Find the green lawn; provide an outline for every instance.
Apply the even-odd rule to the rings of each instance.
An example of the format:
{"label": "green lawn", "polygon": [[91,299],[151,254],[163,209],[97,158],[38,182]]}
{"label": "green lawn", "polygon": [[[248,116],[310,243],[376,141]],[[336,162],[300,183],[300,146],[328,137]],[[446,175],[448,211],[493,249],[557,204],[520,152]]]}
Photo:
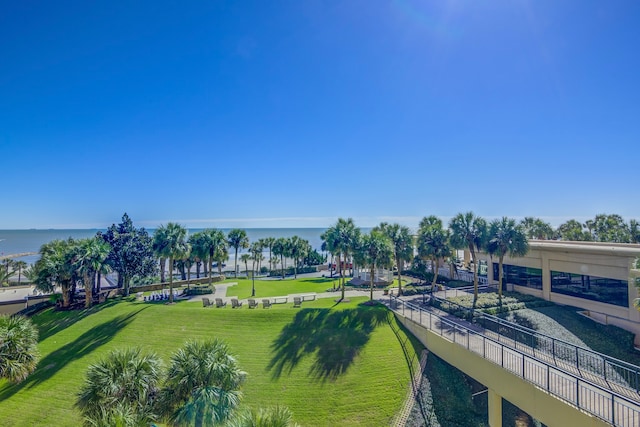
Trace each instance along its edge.
{"label": "green lawn", "polygon": [[[329,278],[299,278],[297,279],[255,280],[255,298],[263,298],[293,294],[308,293],[319,293],[324,292],[333,287],[333,280]],[[230,283],[237,282],[237,285],[227,288],[227,296],[236,296],[241,299],[250,298],[252,289],[252,281],[248,279],[227,279],[224,283]]]}
{"label": "green lawn", "polygon": [[353,298],[351,302],[334,307],[333,299],[323,299],[306,303],[303,309],[293,309],[290,304],[276,306],[272,309],[241,310],[205,308],[198,302],[181,302],[174,305],[123,301],[118,303],[111,302],[90,311],[60,313],[48,310],[34,317],[34,322],[40,326],[42,359],[36,372],[23,383],[15,387],[0,381],[0,412],[3,426],[29,426],[35,424],[57,426],[78,426],[81,422],[73,404],[88,365],[115,348],[136,346],[155,351],[168,363],[170,355],[187,340],[219,337],[227,341],[248,376],[245,386],[243,405],[254,407],[286,404],[293,412],[295,421],[305,426],[340,425],[387,426],[402,405],[409,383],[409,369],[398,339],[407,339],[403,329],[397,337],[388,323],[396,321],[384,307],[372,307],[360,305],[367,298]]}

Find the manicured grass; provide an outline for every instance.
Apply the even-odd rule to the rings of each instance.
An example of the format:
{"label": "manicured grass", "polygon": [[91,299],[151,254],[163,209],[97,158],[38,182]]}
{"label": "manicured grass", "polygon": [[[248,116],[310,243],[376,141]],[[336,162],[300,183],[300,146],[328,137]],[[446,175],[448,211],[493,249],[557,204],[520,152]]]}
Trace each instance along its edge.
{"label": "manicured grass", "polygon": [[272,309],[241,310],[206,308],[195,302],[182,302],[172,305],[124,301],[94,308],[89,312],[58,312],[48,310],[34,317],[34,322],[42,329],[40,347],[42,359],[36,372],[23,383],[15,386],[0,381],[0,417],[2,426],[29,426],[34,424],[57,426],[77,426],[82,422],[73,405],[88,366],[114,348],[138,346],[156,352],[168,363],[172,353],[187,340],[218,337],[227,341],[248,376],[245,386],[243,404],[252,407],[284,405],[293,410],[295,421],[305,426],[328,425],[388,425],[401,406],[409,385],[409,371],[405,357],[398,341],[407,337],[400,327],[400,338],[394,334],[389,322],[397,329],[396,321],[385,308],[360,305],[367,298],[352,298],[351,302],[336,305],[331,298],[305,303],[303,309],[293,309],[290,304],[276,306]]}
{"label": "manicured grass", "polygon": [[[310,293],[322,293],[333,287],[333,280],[329,278],[297,278],[299,279],[271,280],[255,280],[255,298],[262,298],[278,296],[283,296],[291,294]],[[236,296],[241,299],[243,299],[251,297],[252,285],[252,281],[248,279],[228,279],[222,283],[237,282],[237,285],[227,288],[227,296]]]}

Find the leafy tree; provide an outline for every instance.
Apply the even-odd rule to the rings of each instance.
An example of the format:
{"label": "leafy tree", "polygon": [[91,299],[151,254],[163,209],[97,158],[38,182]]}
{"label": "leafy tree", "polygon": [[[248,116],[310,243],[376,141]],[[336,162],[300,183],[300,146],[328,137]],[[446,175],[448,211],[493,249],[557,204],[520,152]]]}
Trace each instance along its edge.
{"label": "leafy tree", "polygon": [[487,238],[488,227],[486,222],[482,217],[477,217],[471,212],[457,214],[450,222],[449,227],[451,231],[450,241],[453,247],[457,249],[468,249],[471,255],[474,265],[474,303],[478,299],[478,275],[477,252],[482,248],[484,248]]}
{"label": "leafy tree", "polygon": [[293,414],[287,407],[277,406],[264,409],[266,408],[261,408],[257,410],[253,409],[244,411],[238,416],[231,421],[228,425],[230,427],[297,427],[298,425],[293,420]]}
{"label": "leafy tree", "polygon": [[503,264],[504,256],[508,254],[510,258],[521,257],[527,254],[529,248],[526,234],[522,226],[516,224],[515,220],[503,216],[502,219],[492,221],[489,230],[489,239],[486,248],[489,254],[498,256],[499,261],[499,265],[498,269],[499,273],[499,298],[502,299],[503,273]]}
{"label": "leafy tree", "polygon": [[74,264],[82,278],[83,284],[85,291],[85,308],[91,307],[93,300],[93,290],[95,286],[97,273],[102,269],[111,250],[110,245],[98,236],[92,238],[82,239],[78,241],[75,251],[75,255],[73,259]]}
{"label": "leafy tree", "polygon": [[426,223],[419,230],[417,239],[418,255],[424,259],[430,259],[432,262],[433,280],[431,285],[431,289],[433,293],[437,281],[439,264],[439,260],[451,255],[451,248],[449,242],[450,238],[450,234],[449,230],[444,229],[441,222],[428,225]]}
{"label": "leafy tree", "polygon": [[37,345],[38,341],[38,331],[29,318],[22,316],[10,316],[0,315],[0,379],[3,378],[13,383],[18,383],[24,380],[36,369],[40,356]]}
{"label": "leafy tree", "polygon": [[227,243],[225,234],[220,230],[214,228],[212,229],[206,229],[201,232],[202,233],[198,241],[199,246],[198,253],[206,258],[207,262],[209,276],[209,285],[212,285],[212,277],[213,261],[218,259],[218,271],[221,276],[221,268],[222,260],[226,260],[227,256],[226,247]]}
{"label": "leafy tree", "polygon": [[154,406],[154,397],[159,389],[159,383],[161,376],[161,359],[154,353],[145,354],[138,348],[122,350],[118,349],[111,352],[104,358],[89,366],[84,383],[80,390],[76,404],[85,419],[85,425],[104,425],[147,426],[154,422],[158,419]]}
{"label": "leafy tree", "polygon": [[79,273],[73,261],[76,253],[76,247],[77,243],[74,239],[70,238],[66,240],[54,240],[42,245],[40,249],[40,257],[34,266],[37,276],[35,282],[36,288],[44,292],[53,292],[57,286],[60,286],[62,295],[62,307],[69,308],[76,285],[80,278]]}
{"label": "leafy tree", "polygon": [[135,228],[129,216],[125,213],[120,224],[110,226],[107,231],[102,237],[112,248],[107,260],[107,264],[118,273],[118,286],[124,288],[125,295],[129,295],[129,291],[131,279],[136,276],[144,278],[153,275],[156,271],[153,249],[153,244],[152,239],[144,228]]}
{"label": "leafy tree", "polygon": [[394,250],[393,244],[388,235],[378,230],[374,229],[368,234],[361,236],[358,243],[358,249],[356,252],[356,258],[361,262],[369,266],[370,272],[370,299],[373,300],[374,278],[377,266],[383,266],[387,267],[393,264]]}
{"label": "leafy tree", "polygon": [[396,223],[392,224],[382,222],[377,228],[379,230],[389,238],[392,243],[394,250],[394,256],[398,273],[398,294],[402,296],[402,272],[405,261],[411,261],[413,257],[413,238],[408,227],[400,225]]}
{"label": "leafy tree", "polygon": [[286,266],[285,259],[289,254],[290,250],[289,245],[289,241],[284,238],[279,238],[275,240],[273,247],[273,254],[280,257],[281,271],[283,280],[285,277],[285,270]]}
{"label": "leafy tree", "polygon": [[245,230],[241,229],[233,229],[229,231],[228,237],[228,241],[229,247],[233,247],[235,251],[234,272],[236,278],[237,276],[237,264],[238,252],[239,248],[245,249],[249,247],[249,240]]}
{"label": "leafy tree", "polygon": [[297,278],[297,268],[302,259],[307,255],[311,248],[311,246],[308,241],[299,237],[294,235],[289,240],[288,244],[289,250],[289,254],[294,261],[294,278]]}
{"label": "leafy tree", "polygon": [[529,217],[525,217],[520,223],[522,226],[528,239],[547,240],[553,239],[554,235],[554,231],[552,226],[548,223],[539,218]]}
{"label": "leafy tree", "polygon": [[578,221],[574,219],[572,219],[562,224],[558,228],[558,233],[561,239],[567,241],[590,241],[591,237],[590,233],[584,230],[583,224]]}
{"label": "leafy tree", "polygon": [[629,230],[623,219],[620,215],[612,214],[597,214],[595,219],[586,221],[585,225],[591,234],[591,240],[603,242],[626,243],[630,241],[630,235]]}
{"label": "leafy tree", "polygon": [[245,381],[246,373],[240,369],[235,357],[231,355],[227,344],[215,338],[214,340],[188,342],[174,354],[162,389],[159,395],[159,407],[166,420],[178,425],[211,426],[221,424],[230,419],[234,411],[238,407],[241,397],[240,387]]}

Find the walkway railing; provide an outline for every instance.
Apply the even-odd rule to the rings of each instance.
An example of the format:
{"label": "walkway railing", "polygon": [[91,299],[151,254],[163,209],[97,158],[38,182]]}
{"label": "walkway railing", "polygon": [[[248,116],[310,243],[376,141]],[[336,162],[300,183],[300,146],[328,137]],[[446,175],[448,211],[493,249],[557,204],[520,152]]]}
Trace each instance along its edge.
{"label": "walkway railing", "polygon": [[640,405],[625,397],[559,367],[551,365],[518,349],[510,347],[477,331],[471,329],[431,312],[427,311],[416,305],[390,295],[390,306],[392,310],[432,331],[498,365],[555,396],[615,426],[626,427],[635,427],[640,425]]}
{"label": "walkway railing", "polygon": [[454,302],[435,297],[433,299],[440,308],[446,311],[463,313],[465,318],[470,319],[490,332],[497,335],[496,339],[502,342],[507,342],[514,347],[530,354],[537,358],[589,379],[635,400],[640,400],[640,367],[635,365],[569,342],[543,334],[534,330],[483,312],[479,310],[466,307]]}

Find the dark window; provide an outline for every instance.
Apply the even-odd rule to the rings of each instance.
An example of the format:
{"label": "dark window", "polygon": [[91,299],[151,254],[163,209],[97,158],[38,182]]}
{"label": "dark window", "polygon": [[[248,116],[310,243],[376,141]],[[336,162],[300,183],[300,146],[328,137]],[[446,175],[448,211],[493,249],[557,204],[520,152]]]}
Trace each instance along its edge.
{"label": "dark window", "polygon": [[626,307],[628,307],[628,282],[626,281],[593,276],[553,271],[551,271],[551,282],[552,292],[554,292],[577,297],[606,303]]}
{"label": "dark window", "polygon": [[[503,264],[504,279],[504,283],[513,284],[538,289],[542,289],[542,270],[537,268],[533,268],[509,265],[507,264]],[[499,263],[493,263],[493,268],[494,280],[498,281],[499,275]]]}

